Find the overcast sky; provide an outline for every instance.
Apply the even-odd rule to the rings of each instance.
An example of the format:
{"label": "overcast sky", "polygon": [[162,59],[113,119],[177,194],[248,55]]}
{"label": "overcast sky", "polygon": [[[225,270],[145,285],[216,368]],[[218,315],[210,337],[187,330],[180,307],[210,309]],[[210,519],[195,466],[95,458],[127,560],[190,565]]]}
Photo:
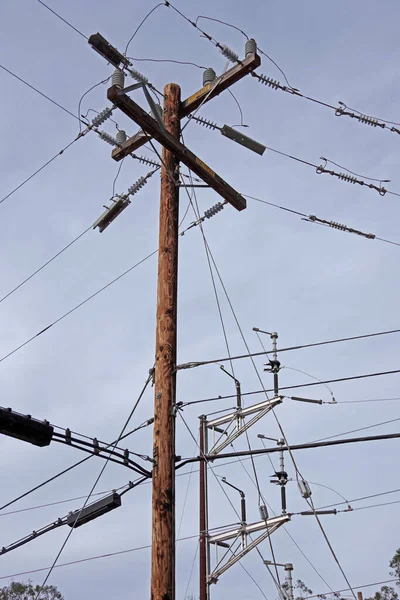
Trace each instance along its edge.
{"label": "overcast sky", "polygon": [[[251,351],[262,349],[251,327],[278,332],[281,347],[398,328],[399,285],[398,281],[399,247],[307,223],[298,216],[251,200],[241,213],[228,206],[203,228]],[[154,359],[157,260],[155,256],[1,363],[2,405],[107,442],[116,438],[144,383]],[[400,9],[395,0],[322,3],[315,0],[270,2],[226,0],[176,0],[176,6],[193,19],[200,14],[231,22],[249,34],[284,70],[292,86],[335,107],[340,100],[361,112],[396,122],[400,95],[398,33]],[[1,205],[1,298],[94,222],[109,201],[119,165],[110,158],[110,147],[90,132]],[[155,175],[123,214],[102,234],[92,230],[38,275],[0,304],[0,356],[4,356],[158,247],[159,175]],[[400,243],[398,198],[345,182],[268,151],[259,156],[192,122],[185,131],[185,143],[240,192]],[[363,176],[391,180],[387,187],[400,193],[397,158],[400,139],[396,133],[366,126],[324,107],[265,87],[249,76],[232,88],[242,108],[247,134],[269,146],[319,165],[321,155]],[[1,63],[75,114],[83,92],[111,75],[112,69],[79,35],[35,0],[0,3]],[[1,69],[1,199],[76,137],[79,122]],[[398,375],[330,385],[338,404],[312,405],[285,401],[275,410],[290,444],[323,438],[399,417],[397,400],[355,404],[345,402],[398,397]],[[213,359],[227,355],[200,230],[196,227],[180,239],[178,362]],[[353,586],[389,579],[388,563],[400,543],[397,524],[400,505],[393,505],[322,517],[324,527],[345,573]],[[349,500],[398,488],[398,440],[297,452],[297,464],[305,479],[332,488]],[[281,386],[298,384],[399,368],[397,336],[393,335],[282,354]],[[149,548],[55,569],[48,582],[57,585],[68,600],[89,596],[98,600],[149,596],[150,552]],[[146,546],[151,542],[151,485],[144,485],[123,497],[123,507],[73,532],[59,564]],[[227,62],[217,49],[171,9],[161,6],[151,15],[129,46],[129,57],[190,61],[223,72]],[[80,500],[14,514],[8,512],[87,495],[104,462],[95,458],[0,513],[2,547],[80,507]],[[282,528],[271,537],[277,562],[293,562],[295,574],[317,593],[348,587],[313,517],[294,516],[287,528],[302,553]],[[4,504],[83,457],[79,451],[60,445],[38,448],[2,436],[0,503]],[[152,4],[144,1],[48,1],[50,6],[88,36],[98,31],[122,51]],[[198,473],[177,477],[177,536],[193,538],[177,543],[177,598],[198,593]],[[255,551],[242,562],[261,590],[237,563],[212,589],[212,598],[276,599],[276,587]],[[68,533],[64,527],[1,557],[0,583],[9,584],[12,575],[50,566]],[[178,400],[184,402],[234,393],[234,384],[215,364],[179,373]],[[202,70],[192,65],[132,61],[159,90],[169,81],[181,84],[183,99],[201,87]],[[258,498],[249,461],[215,468],[215,472],[246,491],[249,522],[258,521]],[[239,125],[239,109],[228,92],[202,107],[199,114],[220,124]],[[236,514],[210,472],[210,528],[236,522]],[[203,20],[198,23],[220,42],[244,56],[244,35],[219,23]],[[279,489],[268,482],[273,469],[267,456],[255,460],[261,489],[273,511],[279,513]],[[217,286],[232,354],[247,351],[220,286]],[[95,491],[110,490],[126,484],[135,474],[121,466],[109,464]],[[231,407],[235,401],[225,400],[185,408],[182,415],[197,438],[198,415]],[[149,168],[126,158],[115,186],[121,194]],[[251,446],[261,448],[257,434],[280,436],[274,416],[268,415],[248,432]],[[261,389],[249,359],[234,364],[244,392]],[[183,456],[197,455],[196,445],[179,417],[177,424],[177,453]],[[106,85],[101,85],[84,97],[80,113],[107,107]],[[152,454],[152,432],[150,426],[125,442],[132,451]],[[149,387],[130,425],[135,427],[153,415],[153,391]],[[336,492],[311,483],[316,507],[342,501]],[[287,485],[289,512],[308,509],[294,482]],[[220,200],[212,190],[198,190],[197,199],[202,212]],[[258,71],[285,83],[281,74],[265,56]],[[329,389],[322,386],[302,390],[303,396],[331,400]],[[113,118],[132,135],[138,128],[117,110]],[[394,494],[353,504],[353,508],[400,499]],[[255,361],[267,389],[273,383],[261,357]],[[365,435],[399,431],[397,422],[365,431]],[[46,569],[29,575],[35,583],[42,583]],[[271,559],[270,545],[265,541],[260,548],[265,559]],[[230,501],[239,508],[239,494],[227,489]],[[285,458],[290,479],[296,476],[289,457]],[[239,438],[234,449],[247,449],[247,440]],[[115,136],[115,124],[109,121],[103,128]],[[182,217],[189,201],[182,190]],[[147,109],[143,95],[137,91],[134,97]],[[195,220],[190,208],[184,225]],[[262,398],[249,396],[246,405]]]}

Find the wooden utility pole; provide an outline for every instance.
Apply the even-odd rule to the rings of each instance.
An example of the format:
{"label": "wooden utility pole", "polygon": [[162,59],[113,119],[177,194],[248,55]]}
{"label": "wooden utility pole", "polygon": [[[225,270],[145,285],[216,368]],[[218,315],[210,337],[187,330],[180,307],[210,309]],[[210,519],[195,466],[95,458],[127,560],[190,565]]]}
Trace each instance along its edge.
{"label": "wooden utility pole", "polygon": [[[175,596],[175,419],[176,373],[177,311],[178,239],[179,209],[179,188],[177,184],[179,161],[176,156],[163,147],[162,160],[159,236],[157,309],[155,369],[154,430],[153,452],[154,464],[152,482],[152,554],[151,577],[151,600],[174,600]],[[168,84],[164,90],[164,122],[166,131],[179,141],[180,135],[180,87],[175,84]]]}
{"label": "wooden utility pole", "polygon": [[[139,125],[140,131],[113,151],[112,156],[114,160],[119,161],[153,138],[163,146],[161,181],[156,346],[155,373],[154,433],[153,453],[154,463],[152,475],[152,543],[151,600],[175,600],[175,429],[177,310],[178,224],[179,202],[179,163],[182,162],[227,202],[240,211],[246,208],[246,200],[221,177],[180,141],[180,120],[185,117],[244,77],[260,65],[260,58],[257,54],[254,40],[247,40],[244,58],[222,75],[204,83],[203,87],[184,101],[180,102],[180,86],[169,83],[164,89],[164,128],[152,109],[152,116],[139,106],[128,93],[138,88],[137,84],[123,88],[115,82],[108,90],[106,95],[113,105],[118,108]],[[201,600],[208,600],[208,590],[207,573],[209,569],[207,548],[208,543],[207,520],[207,466],[202,471],[202,514],[200,526]],[[124,68],[131,64],[121,53],[99,34],[89,37],[89,42],[97,52],[118,68]]]}
{"label": "wooden utility pole", "polygon": [[[207,465],[205,460],[201,460],[199,467],[200,484],[199,487],[199,528],[200,532],[199,543],[199,600],[208,600],[208,520],[207,515],[208,511],[207,502]],[[206,427],[206,417],[202,416],[200,419],[199,445],[200,455],[203,458],[207,452],[206,443],[207,430]]]}

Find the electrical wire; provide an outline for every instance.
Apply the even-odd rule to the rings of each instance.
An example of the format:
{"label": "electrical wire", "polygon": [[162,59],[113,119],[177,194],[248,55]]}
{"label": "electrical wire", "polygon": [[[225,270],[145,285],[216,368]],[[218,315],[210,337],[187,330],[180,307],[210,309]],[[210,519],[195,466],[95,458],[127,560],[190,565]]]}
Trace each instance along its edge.
{"label": "electrical wire", "polygon": [[128,56],[129,60],[141,62],[147,62],[164,63],[168,63],[184,65],[193,66],[200,69],[206,69],[206,67],[190,61],[183,61],[172,59],[164,59],[144,58],[129,57]]}
{"label": "electrical wire", "polygon": [[[306,220],[309,222],[310,215],[285,207],[278,205],[256,197],[245,194],[241,194],[245,197],[252,200],[274,207],[284,211],[292,213],[302,217],[302,220]],[[376,236],[370,239],[372,239],[397,246],[400,246],[400,242],[397,242]],[[326,224],[327,227],[330,227],[330,224]],[[322,223],[315,222],[320,225]]]}
{"label": "electrical wire", "polygon": [[[189,490],[192,476],[193,472],[194,462],[191,467],[185,493],[184,500],[182,508],[181,515],[177,532],[177,537],[179,538],[180,533],[186,508]],[[195,450],[197,449],[198,445],[198,437],[195,443]],[[187,590],[184,597],[185,599],[187,595]],[[190,578],[189,577],[188,587],[190,582]]]}
{"label": "electrical wire", "polygon": [[120,162],[118,167],[116,175],[113,181],[112,191],[112,195],[114,198],[115,194],[115,189],[116,183],[121,171],[124,161],[126,157],[124,157]]}
{"label": "electrical wire", "polygon": [[59,317],[39,332],[0,358],[0,363],[2,362],[14,354],[55,325],[63,320],[85,304],[90,301],[102,292],[122,278],[153,256],[159,252],[155,250],[125,271],[92,294]]}
{"label": "electrical wire", "polygon": [[[290,351],[339,343],[388,335],[396,333],[400,333],[400,329],[392,329],[394,330],[389,330],[365,334],[343,338],[339,338],[331,340],[325,340],[320,342],[298,345],[284,348],[280,348],[276,351],[279,353]],[[231,360],[236,360],[245,358],[272,354],[272,350],[267,352],[250,353],[226,358],[222,358],[206,361],[200,361],[185,363],[178,365],[177,369],[188,368],[192,368],[209,364],[224,362]]]}
{"label": "electrical wire", "polygon": [[87,94],[88,94],[97,87],[103,84],[105,84],[111,79],[112,75],[111,74],[108,78],[104,79],[90,87],[87,91],[84,92],[80,98],[78,103],[78,107],[77,111],[78,115],[79,124],[79,131],[81,131],[82,127],[82,122],[80,117],[81,115],[81,108],[83,99],[85,98]]}
{"label": "electrical wire", "polygon": [[240,125],[232,125],[233,129],[235,127],[242,127],[246,128],[249,126],[244,123],[244,116],[242,108],[239,102],[233,92],[228,88],[227,92],[228,91],[234,100],[238,108],[240,116]]}
{"label": "electrical wire", "polygon": [[[71,561],[64,563],[55,565],[54,569],[83,563],[104,558],[121,555],[151,548],[151,544],[141,546],[124,550],[104,554]],[[36,569],[7,575],[0,576],[0,580],[7,579],[13,579],[13,578],[40,572],[48,570],[51,567],[47,566],[40,568]],[[187,536],[176,540],[176,542],[185,541],[198,538],[198,534],[195,535]]]}
{"label": "electrical wire", "polygon": [[328,390],[330,394],[332,399],[331,403],[336,403],[336,400],[332,390],[331,390],[327,384],[323,384],[321,379],[305,371],[284,365],[284,366],[280,367],[283,368],[297,372],[307,376],[316,381],[324,385]]}
{"label": "electrical wire", "polygon": [[4,66],[4,65],[0,64],[0,68],[28,87],[47,100],[74,118],[80,121],[79,117],[78,117],[72,112],[51,98],[46,94],[42,92],[31,84]]}
{"label": "electrical wire", "polygon": [[[357,498],[350,499],[348,502],[351,504],[355,502],[357,502],[365,500],[379,497],[384,496],[391,494],[400,492],[400,488],[395,489],[387,491],[361,497]],[[345,502],[339,502],[327,505],[320,507],[318,507],[318,510],[323,510],[321,509],[329,508],[342,505],[346,503],[347,503],[347,501]]]}
{"label": "electrical wire", "polygon": [[[67,499],[30,507],[25,508],[12,511],[5,512],[1,512],[0,517],[2,517],[20,513],[27,512],[38,509],[45,508],[83,499],[87,498],[86,494],[85,496],[81,496]],[[110,494],[114,490],[106,490],[106,491],[94,493],[92,496],[98,496]],[[115,492],[125,488],[125,485],[115,489]]]}
{"label": "electrical wire", "polygon": [[[14,504],[20,500],[26,497],[35,491],[54,481],[56,479],[92,458],[95,454],[92,454],[75,463],[53,476],[46,480],[40,484],[32,488],[11,501],[0,507],[0,511]],[[122,437],[126,437],[137,431],[143,427],[148,423],[146,421],[145,423],[134,429],[124,436]],[[113,444],[109,444],[110,447]]]}
{"label": "electrical wire", "polygon": [[[240,516],[234,505],[230,499],[226,491],[222,485],[214,471],[214,467],[208,461],[203,453],[203,458],[204,458],[214,477],[219,486],[239,520],[240,520]],[[196,439],[193,434],[188,425],[182,414],[182,411],[177,411],[192,439],[194,440]],[[249,576],[250,576],[254,583],[259,587],[258,585],[246,569],[244,569]],[[197,444],[198,448],[200,449],[199,445]],[[241,562],[239,559],[239,565]],[[251,536],[249,535],[249,536],[251,540]],[[264,593],[264,597],[266,597],[265,595]]]}
{"label": "electrical wire", "polygon": [[0,303],[1,303],[19,289],[36,275],[40,272],[57,258],[92,229],[92,225],[91,225],[60,250],[42,265],[6,294],[0,299]]}
{"label": "electrical wire", "polygon": [[[280,390],[292,389],[296,389],[324,384],[343,382],[379,376],[383,376],[400,373],[400,369],[396,369],[396,370],[374,373],[360,375],[327,380],[319,382],[315,382],[304,384],[299,384],[292,386],[285,386],[280,388]],[[228,395],[224,396],[220,396],[184,403],[185,406],[207,402],[228,399],[236,397],[235,395]],[[241,396],[246,396],[259,394],[267,392],[273,392],[273,388],[265,390],[263,389],[250,392],[244,392]],[[339,401],[335,406],[341,404]]]}
{"label": "electrical wire", "polygon": [[217,22],[233,29],[234,29],[243,34],[243,35],[248,41],[249,37],[243,30],[236,26],[222,20],[210,17],[208,16],[200,15],[196,18],[195,22],[197,26],[197,22],[201,19]]}
{"label": "electrical wire", "polygon": [[[192,563],[189,575],[188,582],[186,588],[185,593],[183,597],[186,598],[188,598],[188,592],[192,577],[194,568],[196,561],[199,549],[200,543],[198,542]],[[178,536],[179,538],[179,533]]]}
{"label": "electrical wire", "polygon": [[[226,347],[228,355],[230,355],[230,348],[225,325],[215,281],[212,267],[210,259],[211,258],[225,292],[226,293],[221,277],[216,268],[216,264],[205,235],[202,223],[200,223],[200,229],[206,254],[207,261],[211,278],[218,311]],[[258,500],[260,506],[260,498],[263,498],[261,490],[254,460],[251,460],[255,483],[258,493]],[[195,191],[193,187],[193,195],[196,206],[196,208],[192,205],[194,213],[196,218],[199,219],[200,213]],[[274,563],[276,562],[275,555],[272,543],[271,536],[268,537],[270,548]],[[245,434],[249,450],[251,450],[250,440],[246,429]],[[276,576],[280,586],[279,572],[276,565],[275,566]],[[233,363],[231,362],[231,368],[234,379],[235,377]],[[241,331],[235,313],[233,313],[240,331]],[[189,170],[190,176],[192,172]],[[233,309],[231,305],[232,313]]]}
{"label": "electrical wire", "polygon": [[[348,586],[351,588],[348,578],[337,556],[321,522],[316,512],[311,499],[307,502],[313,511],[322,534],[335,561],[340,571]],[[212,254],[210,250],[210,255],[215,269],[237,325],[248,353],[250,356],[250,350],[239,323],[231,302]],[[276,414],[276,412],[273,407],[271,411],[281,432],[282,436],[285,441],[287,447],[296,473],[296,478],[304,479],[299,470],[295,459],[288,443],[287,438],[280,422]],[[263,382],[258,370],[252,357],[250,358],[257,376],[263,388],[264,394],[268,400],[268,395],[263,384]],[[354,598],[356,599],[354,591],[352,591]]]}
{"label": "electrical wire", "polygon": [[60,156],[74,144],[82,136],[78,136],[58,152],[50,159],[43,165],[32,174],[0,200],[0,205],[32,179],[49,165],[57,158]]}
{"label": "electrical wire", "polygon": [[372,505],[365,506],[361,507],[352,508],[352,510],[351,512],[357,511],[374,508],[391,505],[400,503],[400,500],[396,500],[398,501],[386,502],[388,503],[383,503]]}
{"label": "electrical wire", "polygon": [[312,440],[312,444],[314,442],[324,441],[330,439],[357,432],[366,430],[395,422],[396,422],[400,421],[400,417],[398,418],[397,418],[382,422],[373,424],[368,426],[366,426],[348,431],[333,435],[322,438],[316,440]]}
{"label": "electrical wire", "polygon": [[157,8],[164,5],[163,1],[151,9],[142,20],[130,38],[128,42],[125,47],[124,56],[126,56],[130,44],[140,29],[144,24],[146,21]]}
{"label": "electrical wire", "polygon": [[88,40],[88,37],[79,30],[64,18],[56,12],[41,0],[37,1],[46,8],[57,17],[71,28],[85,39]]}
{"label": "electrical wire", "polygon": [[[66,546],[84,509],[88,503],[107,466],[108,466],[110,459],[109,455],[94,482],[86,499],[69,531],[44,579],[42,584],[35,597],[35,600],[39,600],[40,596],[58,561],[58,560]],[[142,390],[138,398],[130,412],[128,417],[125,422],[115,443],[112,443],[113,449],[117,446],[128,426],[143,396],[148,385],[152,379],[153,374],[151,369],[149,374]]]}
{"label": "electrical wire", "polygon": [[[337,595],[343,592],[348,591],[349,591],[349,588],[333,591],[317,594],[310,596],[305,597],[303,600],[309,600],[313,598],[321,598],[329,594],[333,594]],[[362,589],[368,587],[372,587],[378,585],[380,585],[393,582],[398,581],[397,579],[393,579],[389,580],[383,581],[358,586],[354,586],[353,590],[354,589]]]}

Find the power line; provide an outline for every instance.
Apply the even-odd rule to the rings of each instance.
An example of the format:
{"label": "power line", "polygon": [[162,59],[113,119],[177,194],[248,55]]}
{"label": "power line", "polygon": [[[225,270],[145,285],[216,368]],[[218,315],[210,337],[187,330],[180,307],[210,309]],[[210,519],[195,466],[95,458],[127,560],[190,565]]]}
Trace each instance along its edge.
{"label": "power line", "polygon": [[333,435],[318,439],[319,440],[313,440],[313,441],[317,442],[335,438],[340,436],[349,434],[365,430],[388,424],[395,422],[400,421],[400,417],[398,418],[397,418],[382,422],[373,424],[368,426],[366,426],[348,431]]}
{"label": "power line", "polygon": [[[389,129],[389,131],[400,134],[400,130],[393,125],[399,126],[400,124],[395,122],[385,120],[366,115],[355,109],[349,109],[354,112],[345,111],[348,107],[342,102],[339,102],[339,107],[333,105],[303,94],[297,89],[290,85],[286,75],[279,65],[265,52],[259,48],[259,52],[269,59],[281,73],[286,81],[287,86],[282,86],[279,81],[253,71],[250,73],[253,77],[258,79],[262,84],[275,90],[280,90],[299,97],[328,108],[335,111],[335,116],[348,116],[363,124],[368,125],[374,128]],[[195,22],[190,19],[168,1],[164,0],[166,6],[170,7],[184,19],[199,31],[208,41],[221,50],[225,48],[215,38],[203,30],[197,25],[197,21],[201,18],[216,21],[238,30],[248,39],[247,34],[237,27],[221,20],[203,16],[198,16]],[[236,63],[241,64],[240,60],[236,58]],[[394,126],[388,128],[389,124]]]}
{"label": "power line", "polygon": [[1,358],[0,359],[0,363],[27,345],[55,325],[64,319],[112,285],[153,256],[159,251],[155,250],[115,278],[92,294],[55,320],[39,332],[31,337],[8,353]]}
{"label": "power line", "polygon": [[[38,509],[45,508],[83,499],[87,498],[86,494],[85,496],[81,496],[67,499],[53,502],[25,508],[12,511],[5,512],[1,512],[0,517],[2,517],[20,513],[27,512]],[[106,490],[106,491],[94,493],[92,496],[99,496],[109,494],[114,490]],[[121,486],[120,488],[116,488],[116,491],[118,491],[125,488],[127,486]]]}
{"label": "power line", "polygon": [[[114,556],[121,555],[151,548],[151,544],[140,546],[137,547],[119,551],[90,557],[82,559],[71,561],[64,563],[55,565],[54,569],[83,563],[104,558],[108,558]],[[24,575],[27,575],[47,570],[51,567],[47,566],[42,568],[6,575],[0,576],[0,580],[5,579],[10,579]],[[176,542],[184,541],[198,538],[198,534],[177,539]]]}
{"label": "power line", "polygon": [[[296,384],[298,385],[280,387],[280,390],[296,389],[324,384],[335,383],[368,378],[379,376],[383,376],[400,373],[400,369],[392,370],[393,371],[380,372],[340,378],[304,384]],[[228,395],[224,396],[220,396],[184,403],[184,406],[219,400],[228,399],[236,397],[235,395]],[[273,392],[273,388],[265,390],[263,389],[255,391],[242,393],[242,396],[254,395],[267,392]],[[335,405],[340,405],[340,403],[335,403]]]}
{"label": "power line", "polygon": [[39,273],[47,266],[74,244],[92,229],[92,225],[91,225],[60,250],[48,260],[41,266],[33,272],[26,278],[10,291],[0,299],[0,303],[1,303],[19,289],[32,278]]}
{"label": "power line", "polygon": [[337,506],[348,503],[352,503],[365,500],[379,497],[384,496],[391,494],[400,492],[400,488],[395,489],[387,491],[361,497],[357,498],[350,499],[349,501],[343,502],[339,502],[323,506],[322,507],[318,507],[318,510],[332,507]]}
{"label": "power line", "polygon": [[135,36],[146,21],[157,8],[164,5],[163,1],[151,9],[142,20],[130,38],[125,48],[124,55],[125,56],[126,56],[129,46]]}
{"label": "power line", "polygon": [[368,239],[372,239],[397,246],[400,246],[400,243],[376,236],[375,234],[368,233],[368,234],[333,221],[329,221],[317,217],[313,215],[309,215],[289,208],[278,205],[256,197],[243,194],[242,195],[249,199],[277,208],[281,210],[295,214],[303,218],[302,220],[344,231],[344,232],[357,234]]}
{"label": "power line", "polygon": [[[32,85],[12,71],[5,67],[4,65],[0,64],[0,68],[31,89],[37,93],[68,114],[74,118],[80,121],[79,117],[63,106],[56,101],[51,98],[46,94],[42,92],[37,88]],[[39,2],[42,0],[38,0]]]}
{"label": "power line", "polygon": [[[49,478],[43,482],[27,491],[11,501],[0,507],[0,511],[14,504],[23,498],[27,497],[27,496],[48,484],[52,482],[56,479],[92,458],[95,454],[90,454],[90,455],[79,461],[75,463],[53,476]],[[127,437],[138,430],[150,423],[146,422],[131,431],[123,437]],[[114,444],[109,444],[108,447],[113,445]],[[8,512],[4,514],[9,514]]]}
{"label": "power line", "polygon": [[[303,600],[309,600],[313,598],[320,598],[329,594],[334,594],[336,595],[343,592],[348,591],[349,591],[349,587],[344,589],[321,593],[305,597]],[[391,580],[387,580],[368,584],[356,586],[353,586],[353,589],[360,589],[393,582],[398,581],[397,579],[389,579]]]}
{"label": "power line", "polygon": [[[35,600],[39,600],[41,593],[67,544],[75,528],[82,513],[89,501],[105,470],[109,463],[111,455],[109,455],[95,480],[85,501],[78,513],[75,520],[72,525],[53,562],[42,584],[35,597]],[[120,432],[116,441],[111,444],[114,451],[117,446],[128,426],[150,382],[153,376],[153,370],[151,370],[140,393],[138,398],[134,404]],[[146,479],[146,475],[142,481]]]}
{"label": "power line", "polygon": [[[239,322],[219,271],[214,258],[210,250],[204,235],[203,233],[204,241],[208,248],[210,256],[231,310],[241,336],[249,355],[250,355],[250,350]],[[319,518],[313,506],[312,500],[306,502],[308,503],[313,510],[315,516],[324,538],[333,557],[338,567],[348,586],[351,587],[350,583],[344,570],[338,558]],[[300,477],[303,478],[298,468],[290,447],[287,441],[286,435],[273,407],[272,409],[273,415],[284,439],[296,472],[296,478]],[[250,358],[257,376],[264,389],[264,393],[268,400],[268,397],[263,382],[253,358],[251,356]],[[254,463],[252,460],[252,462],[256,479],[258,481]],[[249,455],[252,456],[253,452],[249,449]],[[353,595],[356,600],[355,592],[352,590]],[[271,551],[273,555],[273,549],[271,544]],[[277,578],[279,582],[279,576],[277,571]],[[260,494],[259,486],[258,489]]]}
{"label": "power line", "polygon": [[373,436],[369,436],[354,438],[347,438],[333,441],[315,442],[310,442],[301,444],[289,445],[284,446],[243,451],[226,453],[226,452],[210,456],[188,458],[182,459],[182,460],[177,467],[177,469],[187,464],[204,460],[208,461],[223,460],[230,458],[248,456],[254,456],[283,451],[291,452],[297,450],[312,449],[340,445],[364,442],[400,439],[400,433],[392,433]]}
{"label": "power line", "polygon": [[88,37],[64,18],[56,12],[41,0],[37,1],[66,24],[85,39],[88,40]]}
{"label": "power line", "polygon": [[[339,338],[331,340],[326,340],[319,342],[299,345],[283,348],[277,348],[277,352],[279,353],[296,350],[338,343],[388,335],[396,333],[400,333],[400,329],[395,329],[393,330],[389,330],[365,334],[343,338]],[[188,362],[177,366],[177,369],[181,369],[192,368],[200,366],[232,360],[236,360],[245,358],[272,354],[273,351],[263,352],[251,353],[232,357],[222,358],[205,361]]]}
{"label": "power line", "polygon": [[43,165],[32,174],[5,196],[0,200],[0,204],[1,204],[10,197],[38,174],[50,164],[58,157],[60,156],[76,142],[81,136],[79,136],[74,139],[66,146],[58,152],[50,159]]}

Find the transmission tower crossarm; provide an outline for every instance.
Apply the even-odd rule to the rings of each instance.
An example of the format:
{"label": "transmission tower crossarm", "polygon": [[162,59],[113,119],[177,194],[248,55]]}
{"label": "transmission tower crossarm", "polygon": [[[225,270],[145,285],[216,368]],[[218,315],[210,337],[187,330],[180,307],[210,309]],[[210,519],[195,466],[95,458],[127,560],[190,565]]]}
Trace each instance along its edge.
{"label": "transmission tower crossarm", "polygon": [[[238,64],[234,66],[215,80],[206,84],[199,90],[190,96],[180,104],[180,108],[179,115],[181,119],[188,116],[202,104],[207,102],[217,96],[260,66],[261,60],[257,53],[251,53]],[[117,161],[119,161],[142,146],[148,141],[147,137],[141,131],[136,134],[124,142],[121,147],[114,150],[111,156]]]}
{"label": "transmission tower crossarm", "polygon": [[140,126],[144,131],[155,139],[165,148],[172,153],[184,164],[190,169],[223,198],[238,210],[244,210],[247,204],[245,198],[242,196],[198,157],[167,131],[163,131],[154,119],[149,115],[135,102],[118,87],[114,85],[109,88],[107,94],[108,99],[123,112]]}

